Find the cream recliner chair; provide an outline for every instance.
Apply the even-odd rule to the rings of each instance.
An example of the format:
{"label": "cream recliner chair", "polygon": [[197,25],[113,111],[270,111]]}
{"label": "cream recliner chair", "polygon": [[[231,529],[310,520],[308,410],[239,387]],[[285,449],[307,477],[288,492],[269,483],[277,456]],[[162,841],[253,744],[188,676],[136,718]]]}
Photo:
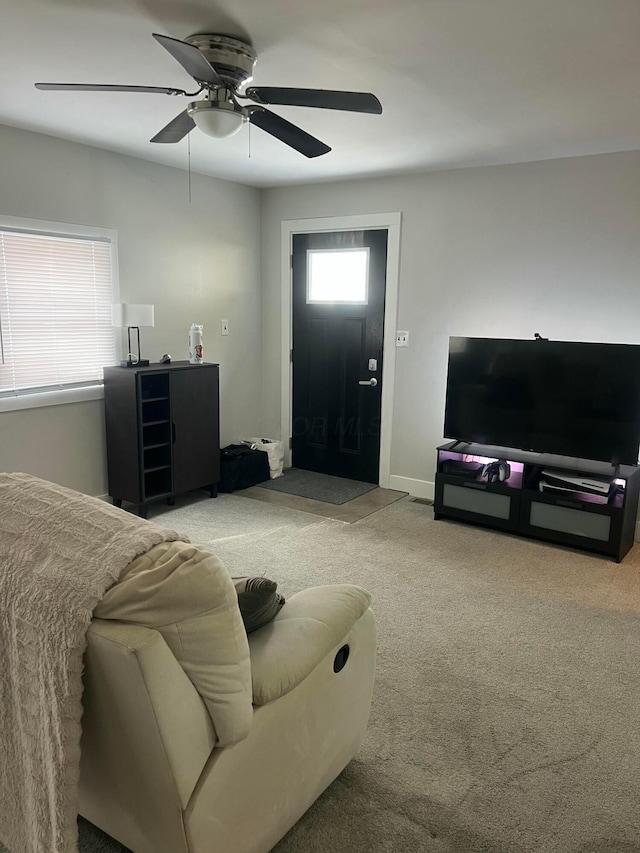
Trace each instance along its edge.
{"label": "cream recliner chair", "polygon": [[309,588],[291,597],[272,622],[249,635],[254,714],[248,735],[233,745],[216,748],[216,731],[204,702],[158,629],[95,618],[89,630],[84,679],[84,704],[80,791],[80,814],[136,853],[267,853],[346,766],[360,746],[368,720],[375,668],[375,624],[367,593],[358,587],[340,585]]}

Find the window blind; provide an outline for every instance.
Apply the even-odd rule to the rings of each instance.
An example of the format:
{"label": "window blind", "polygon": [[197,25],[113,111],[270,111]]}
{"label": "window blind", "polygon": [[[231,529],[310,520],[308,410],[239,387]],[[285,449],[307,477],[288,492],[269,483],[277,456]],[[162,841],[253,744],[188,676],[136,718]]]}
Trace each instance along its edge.
{"label": "window blind", "polygon": [[108,239],[91,239],[32,232],[0,230],[0,396],[100,383],[103,377],[102,367],[116,362],[115,336],[112,321],[113,279],[111,244]]}

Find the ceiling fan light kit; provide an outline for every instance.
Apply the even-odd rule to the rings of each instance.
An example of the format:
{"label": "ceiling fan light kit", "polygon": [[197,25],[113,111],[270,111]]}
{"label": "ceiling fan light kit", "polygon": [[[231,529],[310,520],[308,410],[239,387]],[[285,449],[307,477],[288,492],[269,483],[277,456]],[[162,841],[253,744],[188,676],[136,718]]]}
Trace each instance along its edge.
{"label": "ceiling fan light kit", "polygon": [[232,136],[240,130],[246,119],[242,109],[232,103],[220,101],[203,100],[188,104],[187,113],[193,120],[198,128],[208,135],[215,138],[224,138]]}
{"label": "ceiling fan light kit", "polygon": [[[236,134],[247,121],[309,158],[317,157],[329,152],[331,148],[296,125],[265,108],[264,104],[294,106],[377,114],[382,112],[381,104],[374,95],[367,93],[281,87],[244,87],[252,80],[257,54],[249,42],[224,34],[194,34],[183,41],[154,33],[155,38],[199,85],[199,90],[192,93],[172,88],[141,86],[122,86],[110,84],[75,84],[35,83],[36,88],[44,90],[134,92],[194,96],[206,91],[205,99],[193,102],[151,139],[151,143],[178,143],[196,127],[213,138],[225,138]],[[253,104],[243,105],[237,99],[253,101]]]}

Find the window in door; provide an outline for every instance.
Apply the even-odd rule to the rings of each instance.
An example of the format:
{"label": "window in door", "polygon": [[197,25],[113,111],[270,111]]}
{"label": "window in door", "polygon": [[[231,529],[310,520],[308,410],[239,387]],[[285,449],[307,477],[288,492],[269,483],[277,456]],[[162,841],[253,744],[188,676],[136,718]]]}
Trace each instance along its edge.
{"label": "window in door", "polygon": [[367,304],[368,295],[369,247],[361,248],[329,249],[310,249],[307,253],[307,304],[330,303],[348,303]]}

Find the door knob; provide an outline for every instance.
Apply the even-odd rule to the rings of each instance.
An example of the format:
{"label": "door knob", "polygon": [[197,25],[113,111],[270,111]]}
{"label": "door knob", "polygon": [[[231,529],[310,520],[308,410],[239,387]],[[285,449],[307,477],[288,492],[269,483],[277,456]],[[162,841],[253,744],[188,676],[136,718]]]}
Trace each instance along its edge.
{"label": "door knob", "polygon": [[365,380],[361,380],[359,381],[359,385],[363,386],[367,386],[376,387],[378,383],[377,379],[375,378],[370,378],[372,379]]}

